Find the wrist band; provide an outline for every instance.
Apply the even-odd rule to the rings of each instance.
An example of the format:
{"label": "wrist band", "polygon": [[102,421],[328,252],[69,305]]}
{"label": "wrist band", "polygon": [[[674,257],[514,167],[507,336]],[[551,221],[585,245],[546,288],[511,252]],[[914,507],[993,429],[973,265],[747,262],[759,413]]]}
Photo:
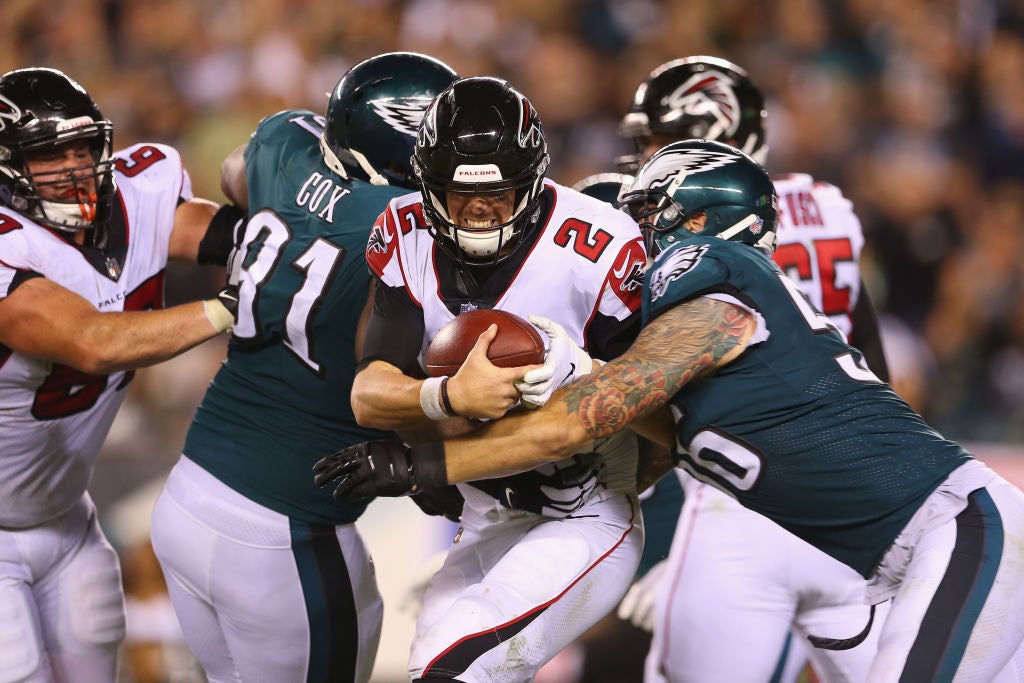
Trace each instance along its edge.
{"label": "wrist band", "polygon": [[448,384],[449,376],[445,376],[442,380],[440,387],[440,393],[443,410],[451,417],[455,417],[459,415],[452,406],[448,392]]}
{"label": "wrist band", "polygon": [[420,393],[420,405],[425,415],[430,419],[436,421],[444,420],[450,417],[445,411],[441,402],[441,389],[448,378],[447,377],[434,377],[424,380],[421,386]]}
{"label": "wrist band", "polygon": [[234,326],[234,316],[219,299],[215,299],[203,300],[204,313],[210,323],[218,333],[224,332],[230,329]]}

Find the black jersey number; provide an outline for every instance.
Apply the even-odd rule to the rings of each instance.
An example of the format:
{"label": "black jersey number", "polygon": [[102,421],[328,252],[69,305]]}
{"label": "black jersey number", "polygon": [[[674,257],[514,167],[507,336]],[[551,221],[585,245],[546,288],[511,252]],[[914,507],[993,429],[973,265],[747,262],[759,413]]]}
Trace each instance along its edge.
{"label": "black jersey number", "polygon": [[[312,341],[312,323],[326,291],[343,261],[346,253],[346,249],[321,238],[315,240],[288,265],[302,275],[301,286],[290,296],[283,318],[282,343],[304,364],[319,375],[323,373],[321,363],[317,360]],[[246,226],[242,246],[244,254],[240,271],[238,319],[232,335],[242,341],[262,341],[258,304],[265,287],[279,267],[285,247],[293,240],[292,230],[278,215],[268,209],[253,215]]]}

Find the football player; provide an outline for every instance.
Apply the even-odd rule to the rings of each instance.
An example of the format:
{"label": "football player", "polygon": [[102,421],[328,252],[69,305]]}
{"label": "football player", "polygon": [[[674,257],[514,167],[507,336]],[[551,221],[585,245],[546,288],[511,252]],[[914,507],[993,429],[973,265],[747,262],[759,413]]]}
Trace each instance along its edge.
{"label": "football player", "polygon": [[[863,681],[874,652],[878,628],[856,649],[827,650],[790,643],[789,628],[808,646],[807,635],[855,633],[865,624],[864,578],[713,487],[676,470],[687,493],[680,518],[647,515],[649,538],[675,532],[672,557],[650,577],[634,586],[619,613],[655,632],[645,679],[657,682],[659,670],[672,671],[672,681],[706,681],[711,676],[731,680],[769,680],[779,666],[780,653],[787,653],[780,680],[795,680],[806,651],[823,681]],[[888,379],[876,317],[857,265],[864,240],[860,222],[839,189],[802,173],[772,177],[779,199],[778,245],[772,259],[865,357],[869,367],[883,380]],[[639,87],[619,130],[633,141],[638,154],[620,161],[620,169],[631,170],[666,144],[690,138],[714,139],[741,149],[763,164],[767,156],[764,97],[745,71],[733,63],[715,57],[695,56],[671,61],[657,67]],[[660,480],[643,506],[681,506],[683,497],[667,477]],[[876,622],[884,616],[885,606],[879,606]],[[748,656],[735,658],[735,649],[742,649]]]}
{"label": "football player", "polygon": [[381,632],[383,607],[369,554],[355,525],[366,503],[338,505],[311,483],[308,471],[324,450],[339,441],[354,443],[384,433],[357,425],[348,399],[355,368],[357,323],[366,301],[370,277],[363,257],[371,225],[390,199],[408,193],[414,184],[410,163],[417,126],[430,100],[458,77],[448,65],[422,54],[400,52],[377,55],[350,68],[330,94],[325,116],[308,110],[284,110],[261,121],[249,141],[229,156],[221,166],[224,193],[249,209],[238,252],[239,315],[224,363],[208,389],[189,430],[181,458],[172,471],[152,515],[152,537],[184,635],[211,681],[367,681],[371,675]]}
{"label": "football player", "polygon": [[[351,397],[360,424],[392,430],[469,430],[487,420],[502,421],[514,405],[541,406],[559,385],[572,381],[624,350],[636,334],[645,254],[637,224],[621,211],[545,178],[549,158],[541,120],[526,97],[504,80],[478,76],[458,81],[436,99],[419,130],[413,162],[420,191],[392,201],[373,227],[366,256],[377,281],[363,352]],[[613,608],[630,584],[642,546],[642,526],[635,494],[636,451],[633,435],[621,434],[568,453],[557,461],[514,476],[469,481],[458,486],[465,501],[459,530],[443,564],[424,594],[408,668],[412,680],[487,683],[532,680],[540,667]],[[499,369],[477,352],[451,377],[426,379],[420,358],[439,329],[461,312],[479,308],[497,308],[530,318],[549,338],[544,365]],[[496,326],[481,336],[493,340]]]}
{"label": "football player", "polygon": [[[644,164],[625,199],[639,220],[655,258],[644,286],[644,330],[627,352],[555,393],[541,409],[495,421],[476,433],[444,442],[403,447],[384,440],[351,447],[317,463],[320,484],[340,478],[334,497],[344,500],[389,495],[466,480],[500,476],[559,459],[588,443],[631,426],[672,450],[672,460],[654,464],[655,474],[675,463],[868,578],[867,603],[893,602],[878,636],[878,647],[865,681],[1014,681],[1016,661],[1024,655],[1024,542],[1024,494],[932,428],[867,367],[861,354],[768,257],[775,244],[776,199],[770,178],[752,158],[728,145],[701,139],[669,144]],[[852,646],[858,638],[816,641],[827,647]]]}
{"label": "football player", "polygon": [[175,148],[148,142],[113,151],[113,128],[84,87],[56,69],[33,67],[8,71],[0,79],[0,493],[0,680],[106,683],[117,679],[117,652],[126,628],[119,561],[100,529],[92,500],[86,490],[96,459],[136,369],[165,360],[225,331],[233,324],[233,296],[163,308],[164,273],[168,258],[225,265],[241,211],[193,197],[190,179]]}

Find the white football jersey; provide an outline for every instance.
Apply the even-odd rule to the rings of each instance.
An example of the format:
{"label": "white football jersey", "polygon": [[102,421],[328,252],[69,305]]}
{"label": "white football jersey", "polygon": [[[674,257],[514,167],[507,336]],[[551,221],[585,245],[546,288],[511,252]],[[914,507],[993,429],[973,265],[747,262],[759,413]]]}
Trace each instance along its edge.
{"label": "white football jersey", "polygon": [[[622,320],[639,308],[646,254],[638,226],[629,216],[609,205],[547,180],[544,185],[555,193],[555,205],[546,224],[536,227],[542,232],[520,270],[494,307],[526,318],[530,314],[545,316],[561,324],[572,339],[582,347],[586,346],[586,328],[597,312]],[[433,255],[436,244],[424,226],[421,194],[413,193],[393,200],[374,226],[368,243],[367,262],[387,286],[405,287],[409,295],[423,310],[425,330],[420,363],[431,341],[443,325],[455,318],[442,301]]]}
{"label": "white football jersey", "polygon": [[[524,318],[533,313],[558,322],[579,346],[587,347],[587,329],[597,313],[623,321],[640,306],[646,256],[639,228],[629,216],[605,203],[548,180],[544,184],[553,197],[553,207],[546,221],[535,229],[541,233],[507,289],[495,302],[494,308],[511,312]],[[410,297],[422,308],[425,326],[420,355],[421,362],[432,338],[454,317],[441,298],[434,252],[436,244],[424,225],[421,194],[415,193],[394,199],[375,224],[367,246],[367,261],[371,268],[388,287],[404,287]],[[629,449],[619,442],[600,445],[598,453],[616,453],[600,471],[600,480],[611,490],[631,489],[635,479],[635,454],[619,457]],[[471,486],[460,485],[468,505],[482,511],[495,505],[494,498]],[[533,488],[539,479],[549,480],[553,492],[561,469],[569,467],[572,459],[534,469]],[[508,507],[516,507],[510,486],[503,497]],[[583,500],[574,500],[560,512],[567,514]],[[545,514],[561,514],[546,506]]]}
{"label": "white football jersey", "polygon": [[789,174],[773,179],[779,199],[778,245],[773,259],[807,296],[815,307],[823,313],[849,338],[852,329],[851,314],[860,294],[859,260],[864,241],[861,225],[849,201],[836,186],[815,180],[808,174]]}
{"label": "white football jersey", "polygon": [[[8,208],[0,206],[0,298],[6,297],[20,280],[38,274],[80,295],[104,312],[162,308],[169,240],[178,203],[192,198],[191,182],[176,149],[160,144],[138,144],[115,153],[115,176],[118,197],[114,202],[108,245],[104,252],[71,244],[59,235]],[[86,374],[66,366],[0,347],[0,502],[0,526],[15,528],[33,527],[65,512],[84,494],[94,463],[134,373],[121,371],[101,376]]]}

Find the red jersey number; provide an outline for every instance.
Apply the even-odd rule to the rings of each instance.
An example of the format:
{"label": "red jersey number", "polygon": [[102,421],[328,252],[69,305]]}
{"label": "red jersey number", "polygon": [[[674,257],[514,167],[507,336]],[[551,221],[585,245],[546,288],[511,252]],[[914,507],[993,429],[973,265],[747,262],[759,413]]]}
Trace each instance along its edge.
{"label": "red jersey number", "polygon": [[[91,375],[65,365],[54,363],[51,372],[36,390],[31,413],[38,420],[58,419],[88,410],[94,405],[107,387],[109,375]],[[164,276],[162,272],[140,286],[125,298],[124,311],[137,311],[163,308]],[[115,389],[125,388],[134,376],[134,371],[128,371]]]}
{"label": "red jersey number", "polygon": [[[836,264],[845,261],[853,261],[853,249],[849,238],[815,239],[813,245],[817,263],[818,273],[822,296],[822,311],[826,316],[848,314],[851,306],[849,287],[837,287],[836,279],[837,271]],[[782,270],[791,276],[795,272],[800,282],[813,281],[814,277],[812,258],[807,246],[801,242],[779,245],[772,258]]]}

